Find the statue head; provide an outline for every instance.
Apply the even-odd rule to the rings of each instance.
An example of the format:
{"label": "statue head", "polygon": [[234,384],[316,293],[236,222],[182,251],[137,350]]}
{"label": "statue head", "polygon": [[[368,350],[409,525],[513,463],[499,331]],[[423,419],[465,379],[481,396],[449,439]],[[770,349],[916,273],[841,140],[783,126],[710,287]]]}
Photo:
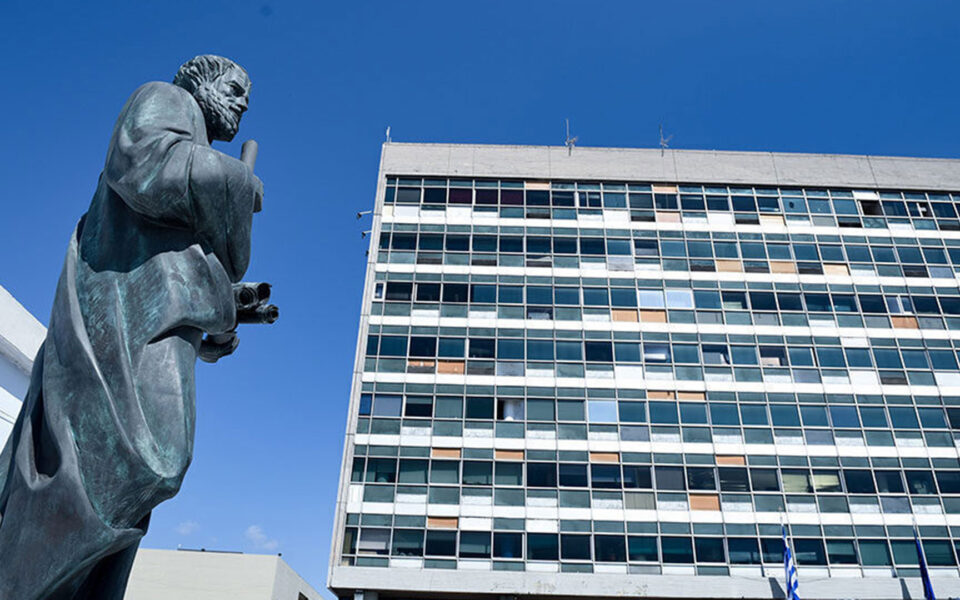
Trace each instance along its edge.
{"label": "statue head", "polygon": [[245,70],[232,60],[217,55],[200,55],[184,63],[179,69],[172,83],[186,90],[195,98],[203,113],[209,140],[231,141],[237,133],[242,115],[247,109],[251,82]]}

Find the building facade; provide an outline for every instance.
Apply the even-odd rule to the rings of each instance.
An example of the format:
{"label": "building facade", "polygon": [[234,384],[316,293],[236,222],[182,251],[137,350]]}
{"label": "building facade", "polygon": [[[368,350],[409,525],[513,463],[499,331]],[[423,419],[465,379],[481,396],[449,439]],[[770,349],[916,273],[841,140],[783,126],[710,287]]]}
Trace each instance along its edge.
{"label": "building facade", "polygon": [[804,598],[897,598],[921,595],[914,525],[919,531],[935,589],[940,596],[960,595],[960,462],[958,452],[960,421],[960,160],[756,153],[386,143],[382,152],[328,583],[340,598],[620,597],[783,598],[783,523],[788,529]]}
{"label": "building facade", "polygon": [[4,288],[0,286],[0,448],[1,450],[11,432],[29,385],[30,375],[34,359],[46,335],[46,328],[11,295]]}

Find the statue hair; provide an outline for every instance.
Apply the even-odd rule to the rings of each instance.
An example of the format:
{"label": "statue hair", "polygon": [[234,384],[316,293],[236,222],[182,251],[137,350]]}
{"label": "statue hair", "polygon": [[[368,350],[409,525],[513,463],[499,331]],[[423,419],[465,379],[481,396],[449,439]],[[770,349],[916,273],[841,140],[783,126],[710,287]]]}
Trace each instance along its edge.
{"label": "statue hair", "polygon": [[205,82],[212,82],[225,73],[234,68],[238,69],[246,74],[245,69],[235,62],[222,56],[206,54],[197,56],[181,65],[172,83],[186,90],[192,94]]}

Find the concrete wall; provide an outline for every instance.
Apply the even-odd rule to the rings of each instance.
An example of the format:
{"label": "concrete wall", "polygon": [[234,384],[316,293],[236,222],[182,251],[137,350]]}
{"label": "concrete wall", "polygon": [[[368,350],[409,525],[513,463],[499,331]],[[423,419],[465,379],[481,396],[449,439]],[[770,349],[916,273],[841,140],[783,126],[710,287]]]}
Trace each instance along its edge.
{"label": "concrete wall", "polygon": [[278,556],[231,553],[141,549],[137,554],[124,600],[301,600],[301,596],[309,600],[318,600],[322,597]]}
{"label": "concrete wall", "polygon": [[383,146],[381,174],[480,177],[509,177],[539,179],[619,180],[624,181],[748,184],[766,186],[832,186],[852,188],[881,189],[885,188],[960,191],[960,160],[842,155],[756,152],[729,152],[685,150],[633,149],[576,147],[570,155],[565,147],[390,143]]}
{"label": "concrete wall", "polygon": [[46,335],[46,330],[40,322],[21,305],[4,288],[0,286],[0,448],[4,445],[19,412],[21,402],[27,391],[33,361]]}
{"label": "concrete wall", "polygon": [[[686,576],[676,575],[636,575],[511,572],[465,572],[452,570],[417,570],[352,567],[335,567],[328,586],[338,593],[366,590],[378,592],[380,600],[399,598],[442,598],[446,600],[492,599],[499,597],[541,598],[552,600],[563,600],[575,598],[617,598],[763,600],[774,600],[784,597],[783,569],[770,569],[769,577]],[[924,597],[920,578],[804,578],[801,566],[799,595],[806,600],[897,600]],[[955,576],[932,579],[935,592],[940,598],[960,597],[960,581]]]}

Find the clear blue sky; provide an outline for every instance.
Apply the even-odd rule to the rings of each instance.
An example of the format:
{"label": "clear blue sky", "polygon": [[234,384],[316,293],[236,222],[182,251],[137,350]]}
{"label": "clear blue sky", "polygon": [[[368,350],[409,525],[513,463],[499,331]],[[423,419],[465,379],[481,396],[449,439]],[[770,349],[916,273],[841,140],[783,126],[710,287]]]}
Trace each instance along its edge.
{"label": "clear blue sky", "polygon": [[661,121],[676,148],[798,151],[956,157],[960,154],[960,93],[956,28],[960,4],[955,2],[539,2],[281,2],[277,1],[49,2],[6,0],[0,8],[0,112],[3,128],[0,156],[0,283],[46,324],[68,237],[94,190],[115,117],[129,94],[145,80],[170,80],[181,62],[199,53],[222,53],[246,66],[254,83],[250,107],[235,143],[218,147],[237,156],[242,139],[257,138],[261,147],[257,171],[265,183],[265,210],[254,219],[254,255],[247,279],[272,281],[283,316],[273,327],[244,327],[238,353],[213,366],[198,364],[198,421],[195,459],[179,496],[156,510],[144,546],[278,552],[316,587],[323,589],[357,329],[366,243],[353,213],[373,204],[380,145],[390,124],[394,140],[560,145],[566,116],[582,145],[655,147]]}

